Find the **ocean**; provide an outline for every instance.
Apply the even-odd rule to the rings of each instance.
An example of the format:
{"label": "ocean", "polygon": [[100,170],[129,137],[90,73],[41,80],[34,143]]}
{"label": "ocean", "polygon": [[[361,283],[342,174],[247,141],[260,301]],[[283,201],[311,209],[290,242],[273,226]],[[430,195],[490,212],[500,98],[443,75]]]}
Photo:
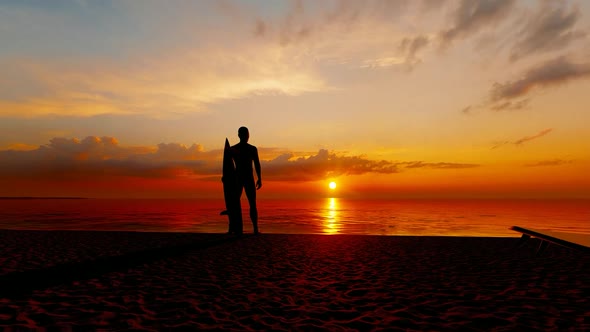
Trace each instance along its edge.
{"label": "ocean", "polygon": [[[335,198],[310,200],[284,200],[274,199],[258,200],[260,230],[264,233],[339,234],[398,235],[460,236],[520,236],[508,228],[512,225],[557,231],[590,234],[590,201],[585,200],[354,200]],[[227,217],[219,214],[224,208],[223,200],[215,199],[1,199],[0,204],[0,229],[53,230],[99,230],[220,233],[227,231]],[[252,226],[249,218],[247,201],[242,199],[245,232],[252,232]]]}

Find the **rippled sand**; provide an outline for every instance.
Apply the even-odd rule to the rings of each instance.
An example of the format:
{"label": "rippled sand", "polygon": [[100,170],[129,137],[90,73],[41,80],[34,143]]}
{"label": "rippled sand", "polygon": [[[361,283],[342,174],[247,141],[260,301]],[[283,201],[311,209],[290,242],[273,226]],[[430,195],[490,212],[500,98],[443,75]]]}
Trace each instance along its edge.
{"label": "rippled sand", "polygon": [[[0,296],[0,328],[24,328],[51,327],[65,330],[83,328],[135,329],[156,331],[178,327],[231,330],[458,330],[520,330],[528,328],[543,330],[590,330],[590,261],[588,256],[559,247],[551,247],[540,257],[534,257],[536,240],[519,249],[512,249],[518,240],[513,238],[418,237],[293,235],[265,234],[237,239],[219,234],[191,234],[182,236],[172,233],[163,233],[63,232],[13,233],[0,232],[1,239],[20,239],[3,243],[0,279],[26,273],[43,278],[47,266],[58,266],[51,274],[70,273],[96,256],[104,257],[102,268],[62,284],[57,280],[46,287],[33,281],[30,288]],[[113,268],[104,262],[124,255],[128,259]],[[162,249],[165,255],[154,255],[153,247]],[[167,250],[175,245],[179,250]]]}

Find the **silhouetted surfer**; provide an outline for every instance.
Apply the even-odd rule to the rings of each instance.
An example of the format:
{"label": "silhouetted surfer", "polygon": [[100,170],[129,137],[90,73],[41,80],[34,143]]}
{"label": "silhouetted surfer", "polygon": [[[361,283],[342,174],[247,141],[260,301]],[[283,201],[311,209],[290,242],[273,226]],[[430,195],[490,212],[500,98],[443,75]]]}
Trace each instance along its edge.
{"label": "silhouetted surfer", "polygon": [[[248,145],[249,135],[249,130],[245,127],[240,127],[238,131],[240,142],[232,147],[232,154],[236,167],[240,196],[245,189],[250,209],[250,216],[253,226],[254,234],[258,234],[258,216],[256,204],[256,191],[262,187],[261,176],[261,168],[257,148],[249,143]],[[257,176],[257,180],[255,183],[253,172],[253,163]]]}

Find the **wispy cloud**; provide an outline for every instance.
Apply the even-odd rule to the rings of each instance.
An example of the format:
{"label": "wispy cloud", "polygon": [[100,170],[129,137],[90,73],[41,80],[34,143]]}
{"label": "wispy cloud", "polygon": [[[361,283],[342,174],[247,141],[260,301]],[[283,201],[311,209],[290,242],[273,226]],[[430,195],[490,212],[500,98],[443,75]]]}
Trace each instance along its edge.
{"label": "wispy cloud", "polygon": [[530,141],[541,137],[544,136],[553,131],[552,127],[547,129],[545,129],[536,134],[531,136],[527,136],[519,139],[513,142],[513,144],[517,145],[517,146]]}
{"label": "wispy cloud", "polygon": [[568,164],[572,164],[574,162],[573,160],[569,160],[559,159],[555,159],[538,161],[538,162],[527,164],[524,165],[527,167],[536,167],[555,166],[559,166]]}
{"label": "wispy cloud", "polygon": [[369,55],[361,62],[359,67],[362,68],[381,69],[391,67],[401,67],[411,71],[416,66],[422,63],[422,58],[420,53],[424,51],[431,43],[431,39],[428,35],[420,34],[422,35],[404,37],[395,47],[386,52],[384,56],[380,57],[374,57]]}
{"label": "wispy cloud", "polygon": [[585,33],[581,30],[576,30],[575,27],[581,15],[580,10],[577,6],[573,5],[569,6],[566,1],[539,1],[540,5],[534,10],[532,10],[528,18],[518,33],[516,42],[509,58],[513,61],[521,58],[530,54],[549,51],[562,50],[571,44],[572,42],[585,36]]}
{"label": "wispy cloud", "polygon": [[473,112],[474,107],[471,105],[469,105],[467,106],[463,108],[462,108],[460,112],[463,114],[468,115],[472,114]]}
{"label": "wispy cloud", "polygon": [[[311,39],[323,39],[335,31],[340,32],[346,31],[352,33],[357,29],[359,24],[386,19],[396,19],[406,13],[412,1],[404,0],[397,1],[381,0],[368,0],[363,2],[347,0],[342,0],[334,2],[321,2],[296,0],[291,2],[283,15],[273,19],[260,17],[256,17],[254,21],[254,34],[259,37],[272,38],[279,42],[282,46],[304,42]],[[419,3],[422,9],[433,6],[432,1],[413,1]]]}
{"label": "wispy cloud", "polygon": [[529,101],[526,96],[536,89],[552,87],[572,81],[590,77],[590,62],[577,63],[572,61],[566,57],[559,57],[535,66],[528,70],[521,78],[503,83],[494,83],[489,94],[489,106],[492,110],[497,111],[516,109],[520,109],[526,106]]}
{"label": "wispy cloud", "polygon": [[421,62],[421,60],[418,55],[420,51],[429,45],[430,41],[429,37],[425,35],[419,35],[414,37],[407,37],[403,39],[400,43],[400,51],[405,57],[405,62],[408,66],[412,67]]}
{"label": "wispy cloud", "polygon": [[520,110],[524,109],[528,107],[530,102],[530,98],[514,101],[505,101],[494,104],[490,106],[491,110],[496,111],[507,111]]}
{"label": "wispy cloud", "polygon": [[145,59],[141,62],[116,64],[97,60],[91,63],[84,61],[66,63],[56,62],[38,62],[31,60],[16,60],[3,63],[2,67],[19,68],[20,76],[0,77],[0,86],[27,85],[33,82],[36,88],[25,93],[10,89],[0,92],[0,115],[29,116],[44,114],[90,116],[100,114],[124,114],[135,113],[161,115],[202,111],[209,104],[259,94],[275,94],[296,95],[326,89],[324,82],[308,68],[276,58],[276,52],[269,48],[244,48],[238,53],[210,50],[199,53],[189,52],[151,59]]}
{"label": "wispy cloud", "polygon": [[[348,78],[350,67],[380,70],[391,68],[411,69],[429,59],[431,48],[439,41],[447,48],[470,36],[507,27],[507,36],[490,38],[497,44],[503,44],[513,58],[574,45],[584,34],[579,25],[582,12],[578,7],[565,2],[541,1],[523,5],[515,0],[439,0],[368,0],[308,1],[299,0],[269,4],[226,1],[212,3],[179,1],[172,4],[120,2],[98,5],[90,11],[79,8],[66,13],[36,2],[2,13],[6,30],[0,28],[0,35],[12,43],[6,47],[9,51],[0,58],[0,116],[31,117],[42,115],[91,116],[101,114],[135,114],[163,116],[210,110],[212,104],[259,95],[280,95],[295,96],[330,90]],[[489,108],[497,111],[527,108],[528,101],[518,100],[532,90],[587,76],[589,62],[575,63],[566,58],[559,58],[531,69],[521,78],[496,84],[491,88]],[[98,28],[80,25],[79,19],[90,13],[97,16]],[[515,20],[515,13],[527,14],[516,27],[503,23]],[[61,53],[68,53],[71,40],[81,45],[62,59]],[[18,12],[24,13],[18,19],[9,17]],[[48,39],[41,41],[20,36]],[[206,19],[200,19],[200,15],[211,15]],[[49,23],[51,29],[40,29]],[[210,8],[219,8],[221,15]],[[42,22],[31,26],[30,21]],[[339,77],[331,82],[331,75]]]}
{"label": "wispy cloud", "polygon": [[422,61],[418,55],[431,43],[427,32],[404,32],[399,27],[409,16],[413,20],[434,8],[442,6],[445,2],[425,0],[419,1],[399,1],[377,0],[360,1],[341,0],[336,2],[293,1],[281,17],[266,17],[254,16],[252,32],[258,38],[277,43],[283,47],[295,46],[312,50],[316,59],[326,59],[340,63],[373,69],[400,66],[411,68]]}
{"label": "wispy cloud", "polygon": [[403,162],[398,164],[405,166],[403,167],[411,169],[414,168],[419,168],[442,169],[463,169],[480,167],[482,165],[470,163],[458,163],[440,162],[432,163],[430,162],[414,161],[411,162]]}
{"label": "wispy cloud", "polygon": [[452,44],[455,40],[467,37],[475,34],[484,28],[489,28],[502,22],[510,12],[515,3],[515,0],[486,0],[482,1],[462,0],[456,9],[454,14],[452,23],[450,27],[441,32],[440,36],[443,47],[447,47]]}
{"label": "wispy cloud", "polygon": [[[83,41],[83,47],[63,61],[59,56],[35,56],[52,49],[48,42],[28,46],[35,50],[24,57],[0,57],[0,115],[18,117],[33,117],[43,115],[92,116],[103,114],[140,114],[160,117],[209,110],[212,104],[259,95],[282,95],[295,96],[331,89],[330,83],[321,73],[317,62],[344,63],[353,67],[381,68],[395,66],[412,67],[422,61],[421,55],[431,43],[426,31],[406,32],[399,28],[406,14],[440,6],[432,1],[400,1],[374,0],[362,2],[346,0],[333,2],[293,1],[291,7],[281,8],[286,3],[272,4],[278,9],[267,16],[261,15],[262,10],[254,5],[225,1],[215,5],[187,2],[176,2],[172,5],[117,2],[97,14],[114,19],[113,26],[103,27],[123,33],[105,36],[93,29],[84,30],[82,36],[91,36]],[[77,41],[80,37],[73,33],[79,27],[76,19],[63,20],[64,13],[38,8],[34,10],[27,7],[20,12],[32,12],[36,21],[50,20],[53,29]],[[11,19],[11,41],[19,40],[19,26],[33,35],[25,21]],[[214,20],[201,20],[193,16],[209,12],[211,7],[218,7],[226,15],[217,15]],[[87,51],[91,46],[87,39],[97,39],[96,51]],[[138,25],[136,30],[129,28],[127,20]],[[52,46],[62,52],[68,45]],[[153,40],[143,40],[147,35],[153,35]],[[112,16],[111,12],[120,12],[122,16]]]}
{"label": "wispy cloud", "polygon": [[398,65],[402,65],[405,63],[405,59],[401,57],[393,56],[388,56],[390,57],[386,57],[371,59],[367,59],[363,61],[360,65],[361,68],[381,68],[394,66]]}
{"label": "wispy cloud", "polygon": [[492,147],[492,149],[496,149],[503,146],[508,145],[522,146],[522,145],[526,143],[544,136],[548,134],[553,131],[553,128],[549,128],[541,131],[534,135],[529,136],[525,136],[516,140],[512,141],[508,141],[496,142]]}

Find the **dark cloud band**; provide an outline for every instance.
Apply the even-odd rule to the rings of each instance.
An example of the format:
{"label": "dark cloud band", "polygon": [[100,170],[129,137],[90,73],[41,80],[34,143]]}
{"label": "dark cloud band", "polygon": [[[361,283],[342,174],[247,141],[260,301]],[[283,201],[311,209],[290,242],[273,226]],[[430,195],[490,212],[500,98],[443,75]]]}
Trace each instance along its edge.
{"label": "dark cloud band", "polygon": [[[221,172],[221,165],[222,150],[205,151],[202,146],[195,144],[188,146],[176,143],[163,143],[154,148],[144,147],[121,147],[115,138],[90,136],[82,140],[61,138],[53,138],[49,144],[41,146],[37,149],[28,151],[16,151],[12,150],[0,151],[0,177],[33,178],[41,179],[49,177],[58,180],[78,180],[89,177],[100,178],[132,177],[141,178],[183,178],[217,179]],[[331,177],[368,174],[394,174],[406,169],[428,168],[433,169],[457,169],[479,167],[475,164],[440,162],[371,160],[363,156],[348,156],[322,149],[315,154],[304,157],[296,157],[294,153],[284,153],[272,159],[262,161],[263,177],[269,180],[314,181]],[[261,148],[261,151],[270,151],[274,150]]]}

